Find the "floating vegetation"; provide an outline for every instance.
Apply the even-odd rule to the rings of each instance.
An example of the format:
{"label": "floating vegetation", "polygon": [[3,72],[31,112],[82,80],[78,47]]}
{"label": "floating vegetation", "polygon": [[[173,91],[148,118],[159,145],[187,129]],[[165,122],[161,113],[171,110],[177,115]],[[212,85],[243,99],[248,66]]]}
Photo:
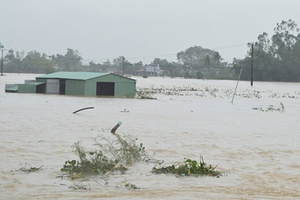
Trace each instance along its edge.
{"label": "floating vegetation", "polygon": [[125,107],[123,110],[120,111],[125,113],[130,111],[129,110],[128,111]]}
{"label": "floating vegetation", "polygon": [[136,91],[137,98],[140,99],[150,99],[155,100],[158,99],[152,96],[153,94],[154,93],[149,90],[142,90],[140,89]]}
{"label": "floating vegetation", "polygon": [[65,161],[65,163],[61,169],[62,172],[72,179],[80,178],[85,177],[91,175],[104,175],[109,172],[119,172],[123,174],[128,169],[122,165],[130,165],[136,162],[142,161],[148,158],[142,143],[138,145],[136,143],[136,139],[128,135],[121,136],[114,133],[116,140],[111,140],[105,137],[100,136],[96,138],[96,142],[95,146],[99,146],[99,150],[89,151],[85,151],[82,146],[78,142],[73,145],[74,150],[75,154],[79,157],[79,160],[71,160]]}
{"label": "floating vegetation", "polygon": [[187,159],[186,158],[183,164],[181,164],[173,165],[165,167],[161,166],[157,168],[156,169],[156,165],[152,170],[152,173],[157,174],[172,174],[182,176],[192,176],[190,175],[197,176],[215,176],[219,177],[222,173],[214,169],[218,166],[213,167],[212,165],[207,165],[204,161],[203,157],[201,155],[199,163],[195,160]]}
{"label": "floating vegetation", "polygon": [[84,150],[82,146],[80,146],[79,142],[76,142],[73,147],[75,154],[79,157],[79,161],[73,160],[64,161],[66,162],[65,163],[61,169],[62,172],[66,174],[71,178],[74,179],[83,177],[89,175],[99,175],[97,174],[103,175],[108,172],[115,171],[119,171],[123,173],[128,169],[119,164],[119,160],[115,159],[109,159],[106,155],[105,156],[101,150],[97,150],[88,152]]}
{"label": "floating vegetation", "polygon": [[[177,96],[192,96],[205,97],[224,98],[232,96],[234,90],[230,89],[220,89],[215,87],[203,86],[197,86],[199,87],[191,86],[183,86],[179,87],[173,86],[168,87],[162,85],[158,86],[152,86],[145,88],[137,88],[137,97],[140,98],[151,99],[153,95],[157,94]],[[300,93],[296,93],[292,94],[288,93],[272,93],[272,91],[266,90],[261,90],[261,91],[249,89],[244,89],[243,91],[239,91],[236,95],[243,98],[256,98],[258,99],[266,97],[267,98],[285,98],[300,99]]]}
{"label": "floating vegetation", "polygon": [[74,190],[91,190],[91,188],[90,184],[85,184],[83,183],[85,182],[81,181],[77,183],[75,181],[74,184],[68,187]]}
{"label": "floating vegetation", "polygon": [[276,111],[283,112],[285,111],[285,107],[283,103],[281,101],[280,103],[280,107],[275,107],[274,105],[270,105],[266,108],[265,109],[260,107],[259,108],[257,107],[252,108],[252,110],[258,110],[263,112]]}
{"label": "floating vegetation", "polygon": [[135,185],[130,183],[126,183],[125,186],[125,188],[129,190],[136,189],[141,189]]}
{"label": "floating vegetation", "polygon": [[22,166],[19,170],[27,173],[33,172],[37,172],[41,170],[43,166],[43,165],[39,167],[33,167],[27,163],[26,163],[23,165]]}
{"label": "floating vegetation", "polygon": [[116,140],[112,140],[105,137],[99,136],[96,139],[96,143],[95,145],[99,146],[101,150],[107,154],[110,158],[114,158],[120,162],[127,164],[125,165],[130,165],[137,162],[144,161],[149,159],[148,155],[145,150],[145,148],[142,143],[138,144],[136,143],[137,139],[129,135],[123,135],[123,137],[122,137],[118,134],[112,134],[115,136]]}

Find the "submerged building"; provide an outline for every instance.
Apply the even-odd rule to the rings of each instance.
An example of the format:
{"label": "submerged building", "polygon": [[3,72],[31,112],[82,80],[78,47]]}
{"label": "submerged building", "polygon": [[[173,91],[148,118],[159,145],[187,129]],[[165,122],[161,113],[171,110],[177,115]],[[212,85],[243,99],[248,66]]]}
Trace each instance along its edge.
{"label": "submerged building", "polygon": [[111,73],[84,72],[62,72],[64,71],[47,74],[42,76],[36,77],[36,80],[26,80],[24,84],[14,84],[6,85],[5,90],[6,92],[29,93],[34,93],[57,94],[65,95],[88,96],[103,96],[124,97],[128,97],[130,98],[135,97],[136,91],[136,80],[118,75]]}

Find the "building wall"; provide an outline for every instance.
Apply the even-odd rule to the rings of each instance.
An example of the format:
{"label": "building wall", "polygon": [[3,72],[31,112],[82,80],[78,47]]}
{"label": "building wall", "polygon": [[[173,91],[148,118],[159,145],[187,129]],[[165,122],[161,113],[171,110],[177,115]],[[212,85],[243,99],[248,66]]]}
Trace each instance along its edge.
{"label": "building wall", "polygon": [[66,80],[65,90],[65,94],[68,95],[77,95],[84,96],[85,94],[85,81],[79,80]]}
{"label": "building wall", "polygon": [[[87,80],[72,80],[66,79],[65,86],[65,95],[87,96],[96,96],[97,88],[97,82],[114,82],[115,84],[115,96],[118,97],[131,97],[131,98],[135,97],[136,91],[136,84],[135,80],[130,79],[120,76],[112,74],[107,74],[109,75],[106,75],[91,79]],[[37,79],[37,81],[42,82],[47,82],[47,80],[45,79]]]}
{"label": "building wall", "polygon": [[35,85],[23,84],[18,84],[18,93],[36,93],[36,87]]}
{"label": "building wall", "polygon": [[120,97],[135,97],[136,93],[136,83],[134,82],[117,82],[119,83],[115,83],[115,96]]}
{"label": "building wall", "polygon": [[115,75],[111,74],[104,76],[93,79],[87,80],[85,84],[85,96],[96,96],[96,90],[97,82],[114,82],[115,84],[115,96],[118,97],[135,97],[136,91],[136,84],[134,80],[132,80]]}

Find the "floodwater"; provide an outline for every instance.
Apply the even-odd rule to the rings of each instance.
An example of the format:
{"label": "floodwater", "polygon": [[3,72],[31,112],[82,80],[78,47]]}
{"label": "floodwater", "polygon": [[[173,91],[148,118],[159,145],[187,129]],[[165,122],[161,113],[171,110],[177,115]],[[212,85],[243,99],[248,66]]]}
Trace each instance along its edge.
{"label": "floodwater", "polygon": [[[134,77],[137,81],[138,90],[146,89],[155,92],[153,96],[158,100],[138,99],[80,97],[55,95],[4,93],[4,85],[10,83],[22,83],[28,79],[33,79],[38,75],[26,74],[6,74],[0,78],[0,199],[167,199],[300,199],[300,83],[288,83],[254,82],[254,86],[250,87],[250,82],[240,82],[233,103],[231,103],[236,81],[199,80],[160,78],[146,78]],[[150,172],[155,163],[139,163],[132,166],[124,175],[116,174],[109,175],[107,184],[99,177],[73,181],[62,177],[60,171],[65,161],[77,158],[71,146],[78,141],[88,150],[95,149],[94,140],[98,135],[111,136],[110,131],[119,121],[123,122],[116,133],[134,135],[146,147],[146,151],[156,159],[163,160],[165,166],[181,162],[186,158],[197,160],[202,156],[207,164],[218,165],[216,170],[224,172],[221,177],[178,177],[171,175],[156,175]],[[33,167],[41,167],[40,171],[28,173],[18,170],[26,165]],[[136,185],[139,189],[129,190],[124,186],[127,182]],[[91,106],[95,108],[72,114],[78,109]],[[71,187],[80,184],[88,190],[75,190]]]}

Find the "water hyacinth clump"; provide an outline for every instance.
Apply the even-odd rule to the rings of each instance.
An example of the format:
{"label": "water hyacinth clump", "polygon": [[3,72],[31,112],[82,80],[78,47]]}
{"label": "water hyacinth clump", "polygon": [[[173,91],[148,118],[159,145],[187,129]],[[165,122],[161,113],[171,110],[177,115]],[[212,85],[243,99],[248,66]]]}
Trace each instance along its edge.
{"label": "water hyacinth clump", "polygon": [[73,179],[78,178],[89,175],[93,175],[104,174],[110,171],[119,171],[123,173],[127,169],[121,165],[117,165],[120,163],[117,159],[109,159],[106,155],[105,156],[101,150],[89,151],[85,151],[78,141],[74,146],[73,146],[75,154],[79,157],[79,160],[71,160],[65,161],[65,163],[61,169],[62,172]]}
{"label": "water hyacinth clump", "polygon": [[85,151],[78,141],[73,146],[75,154],[78,156],[79,160],[71,160],[65,161],[65,163],[61,169],[63,173],[73,179],[78,178],[89,175],[103,175],[109,172],[119,172],[123,173],[128,169],[123,165],[131,165],[136,162],[143,161],[148,158],[146,153],[145,148],[142,143],[136,144],[136,139],[131,136],[127,135],[121,136],[117,134],[112,134],[115,136],[115,140],[106,138],[108,137],[99,136],[95,139],[96,143],[95,144],[98,148],[97,150],[89,151]]}
{"label": "water hyacinth clump", "polygon": [[152,173],[159,174],[171,174],[183,176],[192,176],[190,175],[197,176],[215,176],[219,177],[221,174],[220,170],[219,172],[214,169],[218,166],[207,165],[204,161],[203,157],[201,155],[199,163],[195,160],[187,159],[186,158],[183,164],[181,164],[173,165],[165,167],[161,166],[157,168],[156,166],[152,168]]}

